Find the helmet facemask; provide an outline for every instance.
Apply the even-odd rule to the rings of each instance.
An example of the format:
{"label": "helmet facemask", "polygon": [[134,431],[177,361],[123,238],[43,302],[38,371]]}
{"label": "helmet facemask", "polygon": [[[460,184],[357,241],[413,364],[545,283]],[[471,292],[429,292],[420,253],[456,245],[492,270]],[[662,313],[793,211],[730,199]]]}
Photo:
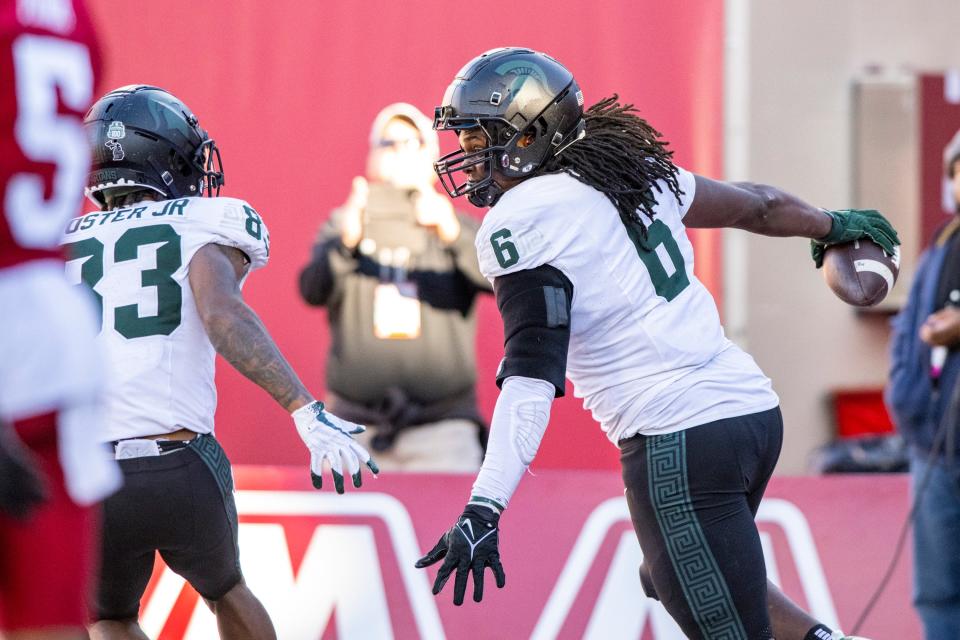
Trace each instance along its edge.
{"label": "helmet facemask", "polygon": [[[493,206],[505,190],[495,179],[495,174],[510,180],[519,180],[537,175],[546,162],[585,134],[585,123],[579,115],[571,133],[564,137],[559,131],[560,127],[553,127],[553,136],[550,135],[551,127],[547,121],[550,111],[566,100],[576,99],[571,92],[573,81],[537,114],[527,122],[518,113],[512,122],[502,117],[490,116],[459,116],[450,106],[438,107],[435,111],[434,128],[439,131],[460,131],[479,128],[486,136],[489,146],[469,153],[461,149],[441,157],[434,165],[442,185],[451,197],[466,195],[471,203],[479,207]],[[456,174],[481,164],[486,168],[481,180],[459,179]]]}
{"label": "helmet facemask", "polygon": [[[439,131],[453,131],[458,133],[465,130],[478,129],[482,131],[487,140],[487,147],[470,152],[460,149],[443,156],[434,163],[434,168],[444,188],[451,197],[467,196],[471,204],[480,207],[492,206],[504,191],[495,181],[494,172],[507,150],[507,145],[515,137],[516,131],[510,124],[501,119],[447,117],[438,107],[435,115],[434,128]],[[482,178],[478,180],[468,177],[467,170],[482,164],[484,170]]]}
{"label": "helmet facemask", "polygon": [[205,135],[205,141],[198,147],[195,157],[195,162],[201,173],[201,195],[212,197],[219,197],[220,189],[225,183],[221,154],[214,140]]}

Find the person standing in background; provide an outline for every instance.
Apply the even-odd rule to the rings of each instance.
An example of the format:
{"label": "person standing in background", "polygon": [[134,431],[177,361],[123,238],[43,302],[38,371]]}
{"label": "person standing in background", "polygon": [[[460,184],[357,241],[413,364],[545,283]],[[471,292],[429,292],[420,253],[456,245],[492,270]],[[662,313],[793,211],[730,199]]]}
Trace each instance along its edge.
{"label": "person standing in background", "polygon": [[120,485],[120,471],[98,444],[103,428],[100,390],[108,387],[95,341],[95,309],[90,294],[72,289],[64,276],[64,262],[58,246],[64,225],[78,213],[83,185],[90,160],[90,146],[82,128],[82,116],[93,100],[100,59],[93,26],[81,0],[23,0],[0,2],[0,302],[0,594],[0,635],[10,639],[85,638],[86,600],[99,559],[96,504]]}
{"label": "person standing in background", "polygon": [[366,177],[355,177],[349,197],[321,229],[309,264],[300,272],[300,294],[309,305],[327,307],[332,339],[327,367],[328,407],[342,417],[371,427],[358,438],[373,449],[382,470],[465,472],[479,470],[482,454],[483,421],[477,409],[475,347],[476,328],[475,299],[478,293],[489,293],[492,288],[480,272],[474,243],[477,225],[469,216],[456,213],[448,200],[437,192],[432,164],[440,149],[431,121],[410,104],[398,103],[386,107],[376,116],[371,131]]}
{"label": "person standing in background", "polygon": [[946,175],[950,179],[954,205],[954,216],[936,235],[933,242],[920,259],[906,305],[893,321],[890,380],[886,390],[886,401],[898,429],[910,445],[910,462],[914,499],[914,604],[923,624],[926,640],[946,640],[960,637],[960,439],[957,435],[957,422],[960,416],[960,250],[960,136],[959,130],[944,153]]}

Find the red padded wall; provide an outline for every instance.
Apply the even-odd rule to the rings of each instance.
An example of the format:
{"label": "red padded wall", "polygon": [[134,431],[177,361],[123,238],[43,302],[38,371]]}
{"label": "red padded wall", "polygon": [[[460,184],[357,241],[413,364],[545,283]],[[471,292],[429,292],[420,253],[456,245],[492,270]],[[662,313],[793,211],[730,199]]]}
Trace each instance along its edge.
{"label": "red padded wall", "polygon": [[[668,3],[651,0],[614,0],[600,4],[550,1],[462,3],[371,1],[246,0],[137,2],[90,0],[106,55],[104,90],[124,84],[147,83],[167,88],[189,104],[222,148],[228,181],[223,194],[246,199],[264,216],[272,234],[272,256],[267,269],[251,277],[244,292],[306,383],[319,395],[323,393],[324,356],[328,342],[323,312],[310,309],[299,300],[295,282],[320,222],[346,197],[352,176],[363,173],[369,124],[382,105],[403,99],[430,113],[456,71],[471,57],[495,46],[520,45],[547,51],[574,71],[589,104],[614,91],[637,106],[671,143],[679,163],[702,174],[721,176],[723,2],[714,0]],[[217,368],[220,397],[216,430],[236,463],[302,464],[308,459],[285,412],[221,360]],[[554,405],[552,424],[535,465],[545,467],[615,468],[616,452],[571,394]],[[502,334],[493,301],[486,298],[480,308],[480,395],[484,413],[489,417],[497,394],[492,377],[502,352]],[[716,233],[696,233],[699,276],[719,296],[719,239]]]}

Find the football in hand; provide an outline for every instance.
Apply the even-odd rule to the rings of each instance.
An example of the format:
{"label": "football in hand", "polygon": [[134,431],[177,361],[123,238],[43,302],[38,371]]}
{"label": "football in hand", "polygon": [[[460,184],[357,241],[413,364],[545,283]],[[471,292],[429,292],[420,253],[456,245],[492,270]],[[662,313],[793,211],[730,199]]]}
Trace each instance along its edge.
{"label": "football in hand", "polygon": [[897,280],[900,262],[900,247],[896,247],[893,255],[888,255],[877,243],[865,238],[851,242],[830,246],[825,251],[823,266],[823,275],[830,289],[843,301],[855,306],[866,307],[878,304],[887,296]]}

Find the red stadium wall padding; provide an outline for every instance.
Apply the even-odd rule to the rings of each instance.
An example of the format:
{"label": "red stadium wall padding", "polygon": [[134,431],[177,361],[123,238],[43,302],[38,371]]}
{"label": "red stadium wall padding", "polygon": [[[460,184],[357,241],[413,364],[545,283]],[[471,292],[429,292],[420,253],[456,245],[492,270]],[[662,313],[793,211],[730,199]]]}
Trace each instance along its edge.
{"label": "red stadium wall padding", "polygon": [[920,246],[915,249],[920,252],[931,242],[937,229],[949,221],[949,215],[953,211],[944,204],[953,200],[945,200],[944,193],[945,172],[944,157],[945,149],[960,129],[960,76],[954,71],[951,77],[940,74],[922,74],[919,81],[920,141],[920,171],[921,225]]}
{"label": "red stadium wall padding", "polygon": [[[271,1],[244,0],[197,2],[178,0],[155,3],[90,0],[105,54],[105,77],[100,90],[133,83],[155,84],[174,92],[191,107],[222,148],[227,181],[223,194],[246,199],[263,215],[271,231],[272,253],[269,267],[251,277],[244,291],[308,386],[322,395],[327,337],[324,312],[311,310],[299,300],[295,283],[321,221],[347,196],[351,178],[364,170],[369,125],[380,107],[402,99],[429,113],[458,69],[471,57],[494,46],[523,45],[547,51],[566,64],[577,76],[589,104],[613,92],[636,105],[670,142],[680,165],[717,178],[721,173],[723,2],[718,0],[666,3],[649,0],[615,0],[607,3],[491,2],[469,7],[420,2]],[[286,414],[221,360],[218,367],[219,406],[216,431],[234,460],[247,463],[303,464],[307,457]],[[571,393],[554,406],[552,424],[537,460],[537,467],[614,468],[617,454]],[[483,412],[489,417],[497,394],[493,376],[502,352],[502,333],[494,304],[488,297],[480,305],[479,391]],[[697,272],[716,295],[720,295],[719,233],[692,233],[698,253]]]}
{"label": "red stadium wall padding", "polygon": [[[452,578],[438,598],[429,593],[437,566],[421,572],[412,566],[458,515],[472,479],[467,476],[385,475],[344,496],[312,490],[305,469],[236,468],[242,566],[248,583],[271,613],[281,639],[290,640],[361,638],[501,640],[505,639],[680,640],[684,637],[660,605],[642,595],[637,572],[642,556],[630,523],[619,474],[607,471],[547,471],[524,481],[503,518],[500,549],[507,579],[505,589],[497,589],[488,570],[482,604],[472,602],[472,580],[462,607],[452,605]],[[768,577],[819,620],[850,632],[886,571],[908,503],[907,476],[872,475],[868,477],[773,478],[757,516]],[[159,562],[142,604],[141,621],[149,636],[165,640],[215,637],[213,618],[195,592]],[[871,638],[920,638],[919,623],[910,606],[910,560],[907,552],[859,633]]]}

